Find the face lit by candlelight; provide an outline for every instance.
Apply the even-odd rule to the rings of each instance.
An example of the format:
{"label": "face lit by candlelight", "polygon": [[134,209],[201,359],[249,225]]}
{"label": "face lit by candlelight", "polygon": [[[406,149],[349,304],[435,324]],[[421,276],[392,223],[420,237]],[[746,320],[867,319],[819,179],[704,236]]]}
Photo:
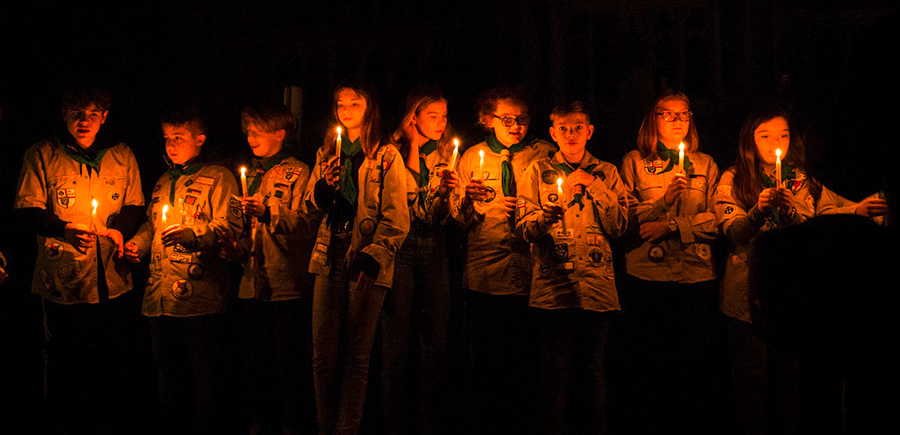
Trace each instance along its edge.
{"label": "face lit by candlelight", "polygon": [[762,123],[754,131],[754,139],[760,159],[767,165],[775,165],[776,161],[776,149],[780,149],[782,160],[786,156],[790,143],[790,134],[788,121],[782,117],[776,117]]}
{"label": "face lit by candlelight", "polygon": [[256,157],[263,158],[269,158],[281,151],[286,132],[283,129],[272,132],[266,131],[255,124],[249,124],[247,127],[247,140],[252,152]]}
{"label": "face lit by candlelight", "polygon": [[337,114],[341,123],[348,131],[348,136],[353,130],[361,129],[367,107],[367,101],[351,88],[343,88],[338,93],[336,102]]}
{"label": "face lit by candlelight", "polygon": [[[677,149],[677,145],[682,142],[689,132],[690,121],[684,121],[677,117],[670,121],[666,121],[663,116],[657,114],[656,118],[658,135],[659,140],[670,149]],[[677,114],[690,111],[690,109],[687,103],[677,98],[671,98],[660,101],[656,106],[656,113],[672,112]]]}
{"label": "face lit by candlelight", "polygon": [[554,115],[552,125],[549,130],[552,138],[557,144],[567,160],[573,163],[578,163],[583,155],[587,141],[591,138],[594,131],[594,126],[590,124],[588,116],[583,113],[571,113],[558,116]]}
{"label": "face lit by candlelight", "polygon": [[78,145],[83,148],[89,148],[94,142],[99,131],[101,125],[105,123],[108,111],[102,111],[93,103],[86,107],[67,110],[62,114],[68,131],[73,137]]}
{"label": "face lit by candlelight", "polygon": [[162,128],[165,141],[165,147],[167,155],[174,164],[183,165],[195,157],[200,154],[201,148],[206,138],[205,134],[198,134],[192,131],[188,125],[177,125],[163,124]]}
{"label": "face lit by candlelight", "polygon": [[517,122],[508,127],[503,125],[501,118],[518,118],[524,116],[528,116],[527,108],[518,104],[511,100],[507,99],[500,99],[496,105],[496,109],[487,124],[494,132],[498,140],[505,146],[510,146],[520,142],[524,138],[527,133],[528,125],[522,125]]}
{"label": "face lit by candlelight", "polygon": [[420,135],[432,140],[440,140],[447,124],[447,117],[448,113],[446,101],[442,100],[430,104],[415,114],[412,119],[412,123]]}

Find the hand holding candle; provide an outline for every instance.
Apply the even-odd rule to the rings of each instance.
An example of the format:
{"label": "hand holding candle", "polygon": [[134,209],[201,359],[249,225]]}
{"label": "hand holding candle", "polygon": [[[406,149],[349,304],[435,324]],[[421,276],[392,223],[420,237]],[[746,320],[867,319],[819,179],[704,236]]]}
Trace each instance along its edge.
{"label": "hand holding candle", "polygon": [[240,169],[240,174],[243,196],[246,197],[248,196],[248,188],[246,172],[247,172],[247,168],[243,166]]}
{"label": "hand holding candle", "polygon": [[559,177],[557,180],[557,184],[558,196],[557,202],[558,206],[563,209],[563,214],[561,220],[563,234],[567,234],[567,231],[565,217],[565,207],[563,197],[563,178]]}
{"label": "hand holding candle", "polygon": [[776,188],[780,188],[782,183],[781,162],[781,157],[782,153],[780,149],[775,149],[776,159],[775,168],[776,184]]}

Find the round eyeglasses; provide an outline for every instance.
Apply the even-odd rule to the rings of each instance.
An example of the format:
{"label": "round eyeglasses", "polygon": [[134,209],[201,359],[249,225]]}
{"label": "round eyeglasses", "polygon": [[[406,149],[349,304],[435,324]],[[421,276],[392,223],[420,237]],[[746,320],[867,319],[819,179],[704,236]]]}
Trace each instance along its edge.
{"label": "round eyeglasses", "polygon": [[515,117],[511,116],[506,116],[502,117],[495,115],[491,115],[495,118],[499,119],[501,123],[504,127],[511,127],[515,124],[522,126],[527,126],[530,121],[530,116],[526,114]]}
{"label": "round eyeglasses", "polygon": [[657,116],[661,116],[665,121],[669,122],[673,122],[677,119],[685,122],[689,122],[692,118],[692,112],[688,111],[679,112],[669,111],[665,111],[656,113]]}

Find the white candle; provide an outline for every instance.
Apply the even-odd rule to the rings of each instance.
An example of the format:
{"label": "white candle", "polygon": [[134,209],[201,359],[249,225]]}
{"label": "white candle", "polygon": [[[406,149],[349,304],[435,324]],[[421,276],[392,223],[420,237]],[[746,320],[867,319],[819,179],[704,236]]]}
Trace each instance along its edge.
{"label": "white candle", "polygon": [[92,198],[92,219],[96,218],[97,208],[98,208],[98,204],[97,200]]}
{"label": "white candle", "polygon": [[342,129],[339,125],[336,129],[337,134],[336,145],[336,151],[335,155],[337,156],[339,160],[339,165],[340,163],[340,158],[342,150],[341,148],[342,140],[341,133],[342,135]]}
{"label": "white candle", "polygon": [[456,161],[458,155],[459,143],[458,139],[454,138],[453,141],[454,144],[454,148],[451,159],[448,169],[452,171],[454,169]]}
{"label": "white candle", "polygon": [[781,155],[782,153],[780,149],[775,149],[776,159],[775,167],[776,177],[776,188],[780,188],[782,183],[781,164]]}
{"label": "white candle", "polygon": [[477,177],[475,177],[483,180],[484,173],[483,169],[484,163],[484,152],[485,151],[481,150],[479,151],[480,161],[479,172]]}
{"label": "white candle", "polygon": [[163,229],[165,229],[167,221],[168,204],[167,206],[167,204],[163,206],[162,211],[161,220]]}
{"label": "white candle", "polygon": [[243,166],[240,169],[241,183],[243,195],[245,197],[249,196],[248,195],[248,189],[246,173],[247,169],[247,168]]}
{"label": "white candle", "polygon": [[679,144],[679,157],[678,172],[683,172],[684,170],[684,150],[685,146],[684,146],[683,142]]}
{"label": "white candle", "polygon": [[561,207],[563,207],[563,217],[561,221],[563,234],[565,235],[567,232],[565,218],[565,211],[563,199],[563,190],[562,186],[563,184],[563,180],[560,176],[557,180],[558,193],[558,197],[557,204]]}

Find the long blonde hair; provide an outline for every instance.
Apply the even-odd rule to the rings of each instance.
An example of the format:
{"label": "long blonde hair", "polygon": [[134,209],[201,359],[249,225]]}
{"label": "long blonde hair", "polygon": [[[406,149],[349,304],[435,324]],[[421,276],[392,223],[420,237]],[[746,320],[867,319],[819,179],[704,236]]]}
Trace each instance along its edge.
{"label": "long blonde hair", "polygon": [[[409,157],[411,144],[413,139],[409,134],[406,127],[410,125],[413,117],[419,115],[421,111],[433,103],[446,101],[439,89],[432,87],[419,87],[412,90],[407,97],[406,102],[404,115],[399,125],[392,136],[392,141],[398,148],[405,161]],[[437,151],[445,158],[449,158],[452,152],[451,143],[451,130],[449,120],[438,142]]]}
{"label": "long blonde hair", "polygon": [[[360,139],[360,144],[365,155],[373,158],[381,143],[382,137],[380,109],[377,96],[373,87],[366,81],[359,79],[358,80],[342,82],[335,90],[333,96],[333,120],[338,125],[342,125],[338,113],[337,101],[339,93],[345,89],[350,89],[366,101],[366,109],[363,118]],[[335,151],[335,144],[337,133],[334,129],[329,129],[325,136],[323,148],[332,155]]]}

